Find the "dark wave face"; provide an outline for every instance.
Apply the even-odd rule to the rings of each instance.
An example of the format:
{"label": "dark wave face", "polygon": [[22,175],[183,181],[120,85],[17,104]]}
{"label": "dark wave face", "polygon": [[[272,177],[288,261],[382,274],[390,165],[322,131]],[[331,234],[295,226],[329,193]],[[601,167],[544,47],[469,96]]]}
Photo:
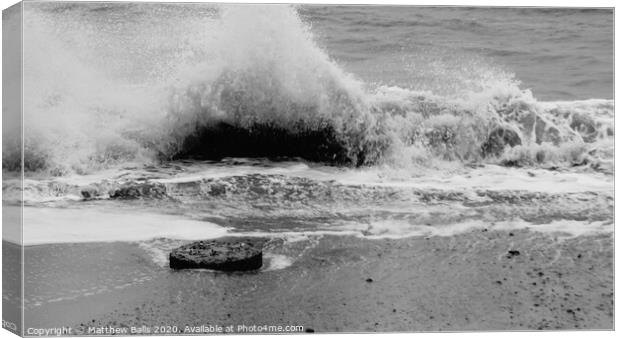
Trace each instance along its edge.
{"label": "dark wave face", "polygon": [[[311,7],[187,4],[86,4],[78,6],[34,3],[25,6],[25,30],[24,91],[25,131],[24,170],[49,175],[83,174],[130,164],[159,164],[168,160],[199,159],[217,160],[229,157],[295,158],[337,166],[407,168],[440,168],[443,162],[465,165],[492,163],[508,166],[548,168],[582,166],[609,172],[613,149],[613,101],[609,99],[610,14],[606,11],[535,11],[526,16],[517,9],[465,9],[397,7]],[[6,143],[3,150],[3,170],[15,171],[21,162],[19,145]],[[561,77],[552,72],[559,59],[582,72]],[[554,50],[553,55],[533,47],[522,52],[524,44]],[[539,97],[573,101],[539,101]],[[516,20],[496,20],[501,15]],[[568,47],[557,41],[571,41]],[[523,87],[516,77],[526,80]]]}
{"label": "dark wave face", "polygon": [[348,164],[361,165],[365,162],[363,151],[352,158],[348,156],[346,146],[338,141],[334,131],[331,127],[327,126],[323,129],[313,130],[299,130],[291,132],[283,128],[271,125],[261,124],[251,125],[247,129],[221,122],[209,127],[204,127],[193,134],[184,139],[180,151],[174,155],[173,159],[188,159],[220,160],[227,157],[259,157],[276,159],[281,158],[302,158],[309,161],[348,165]]}

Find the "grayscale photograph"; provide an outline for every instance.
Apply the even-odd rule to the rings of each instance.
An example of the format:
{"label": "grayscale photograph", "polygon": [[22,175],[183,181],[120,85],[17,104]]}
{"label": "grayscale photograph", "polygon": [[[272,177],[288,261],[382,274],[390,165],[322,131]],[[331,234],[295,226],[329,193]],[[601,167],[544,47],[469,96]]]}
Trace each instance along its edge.
{"label": "grayscale photograph", "polygon": [[361,5],[25,1],[3,9],[2,201],[3,223],[3,327],[21,336],[272,334],[427,332],[453,331],[614,330],[614,8]]}

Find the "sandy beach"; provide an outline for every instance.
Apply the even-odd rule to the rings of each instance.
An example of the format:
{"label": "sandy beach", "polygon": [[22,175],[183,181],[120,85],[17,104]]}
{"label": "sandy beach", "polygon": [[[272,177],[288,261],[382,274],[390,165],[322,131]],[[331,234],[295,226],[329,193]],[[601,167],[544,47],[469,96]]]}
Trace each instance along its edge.
{"label": "sandy beach", "polygon": [[483,230],[447,237],[370,240],[339,236],[326,236],[309,243],[299,243],[297,260],[284,269],[266,270],[250,273],[227,273],[208,271],[175,271],[152,263],[145,250],[132,243],[104,243],[41,245],[26,248],[26,319],[26,327],[68,326],[88,335],[88,327],[152,327],[160,325],[177,326],[180,333],[188,326],[219,325],[302,325],[305,330],[316,332],[395,331],[528,330],[613,329],[613,254],[612,237],[604,235],[569,238],[539,234],[528,231],[487,231]]}

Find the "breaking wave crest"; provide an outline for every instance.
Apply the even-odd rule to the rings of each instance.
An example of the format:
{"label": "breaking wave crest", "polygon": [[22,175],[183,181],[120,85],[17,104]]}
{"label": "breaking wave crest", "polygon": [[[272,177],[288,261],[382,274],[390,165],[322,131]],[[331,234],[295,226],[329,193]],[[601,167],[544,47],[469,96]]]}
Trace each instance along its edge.
{"label": "breaking wave crest", "polygon": [[[468,163],[491,162],[511,166],[560,166],[589,165],[596,169],[608,165],[613,155],[613,100],[593,100],[566,102],[538,102],[530,90],[520,88],[513,75],[491,69],[476,83],[450,95],[365,83],[348,74],[317,45],[309,28],[292,7],[225,6],[204,14],[204,18],[188,20],[175,30],[175,37],[165,34],[153,41],[155,34],[149,29],[147,40],[137,28],[133,41],[147,41],[119,47],[123,44],[113,32],[94,28],[86,20],[58,21],[58,15],[32,9],[25,38],[38,43],[25,44],[24,104],[25,126],[24,169],[59,175],[88,172],[129,162],[148,163],[179,159],[221,159],[227,157],[291,157],[337,165],[358,166],[383,165],[409,168],[414,166],[433,167],[445,162]],[[8,142],[3,149],[3,169],[19,169],[20,149]]]}

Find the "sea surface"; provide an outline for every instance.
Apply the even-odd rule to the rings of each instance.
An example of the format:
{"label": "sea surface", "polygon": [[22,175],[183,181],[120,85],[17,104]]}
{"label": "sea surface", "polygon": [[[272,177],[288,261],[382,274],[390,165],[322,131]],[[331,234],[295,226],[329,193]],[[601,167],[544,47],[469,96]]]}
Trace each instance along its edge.
{"label": "sea surface", "polygon": [[[369,239],[452,236],[478,229],[501,230],[523,229],[566,237],[613,233],[613,13],[611,9],[324,6],[92,3],[31,3],[24,3],[24,187],[19,180],[21,150],[17,142],[3,142],[4,208],[18,208],[23,191],[24,215],[23,242],[28,245],[59,243],[122,241],[138,243],[161,268],[167,266],[167,251],[189,240],[241,235],[272,238],[265,269],[285,269],[325,234]],[[20,242],[19,231],[8,239]],[[15,114],[8,105],[3,114]]]}

